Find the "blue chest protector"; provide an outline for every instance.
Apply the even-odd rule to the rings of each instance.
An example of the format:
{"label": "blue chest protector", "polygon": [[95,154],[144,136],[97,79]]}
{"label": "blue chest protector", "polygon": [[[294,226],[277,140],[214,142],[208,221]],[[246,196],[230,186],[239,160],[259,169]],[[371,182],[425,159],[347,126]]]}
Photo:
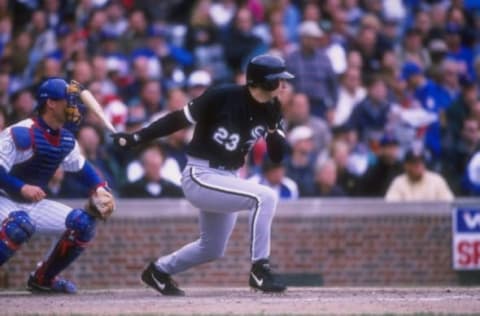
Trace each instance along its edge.
{"label": "blue chest protector", "polygon": [[13,167],[10,173],[23,181],[30,184],[45,188],[56,170],[67,155],[71,152],[75,145],[75,138],[67,129],[61,129],[58,135],[54,136],[50,135],[36,124],[29,128],[23,127],[15,127],[11,129],[11,133],[16,145],[17,150],[22,150],[33,149],[33,156],[28,160]]}

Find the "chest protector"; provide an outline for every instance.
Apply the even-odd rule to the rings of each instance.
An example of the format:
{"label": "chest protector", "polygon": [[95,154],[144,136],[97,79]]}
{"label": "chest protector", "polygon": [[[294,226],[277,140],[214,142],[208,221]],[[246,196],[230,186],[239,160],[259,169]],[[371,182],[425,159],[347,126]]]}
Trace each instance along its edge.
{"label": "chest protector", "polygon": [[[32,157],[26,161],[16,165],[12,169],[10,173],[28,184],[36,185],[45,188],[56,170],[63,161],[67,155],[71,152],[75,145],[75,140],[73,135],[66,129],[61,129],[58,135],[51,135],[35,124],[29,128],[17,127],[12,129],[12,134],[16,142],[17,150],[26,150],[31,148],[33,152]],[[23,148],[19,148],[17,140],[20,140]]]}

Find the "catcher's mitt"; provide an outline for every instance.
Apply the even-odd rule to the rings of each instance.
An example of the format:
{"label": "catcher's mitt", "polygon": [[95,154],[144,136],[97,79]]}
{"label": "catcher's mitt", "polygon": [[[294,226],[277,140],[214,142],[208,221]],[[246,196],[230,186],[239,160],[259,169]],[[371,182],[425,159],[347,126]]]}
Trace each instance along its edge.
{"label": "catcher's mitt", "polygon": [[105,220],[112,214],[115,209],[115,201],[113,195],[104,187],[102,186],[97,188],[97,189],[90,197],[85,206],[86,212],[97,218]]}

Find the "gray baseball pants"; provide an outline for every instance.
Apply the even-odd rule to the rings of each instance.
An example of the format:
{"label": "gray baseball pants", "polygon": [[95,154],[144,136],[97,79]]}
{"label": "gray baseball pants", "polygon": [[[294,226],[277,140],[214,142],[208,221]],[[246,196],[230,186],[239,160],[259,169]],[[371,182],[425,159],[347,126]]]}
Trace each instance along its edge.
{"label": "gray baseball pants", "polygon": [[186,270],[193,266],[212,261],[223,256],[229,239],[235,224],[238,210],[250,210],[249,222],[251,241],[251,262],[270,257],[270,242],[271,226],[278,200],[276,193],[267,186],[257,184],[237,177],[236,171],[232,171],[210,168],[207,161],[190,157],[182,175],[182,186],[186,197],[193,205],[199,209],[199,216],[200,238],[170,254],[159,258],[156,262],[156,267],[168,274],[175,274]]}

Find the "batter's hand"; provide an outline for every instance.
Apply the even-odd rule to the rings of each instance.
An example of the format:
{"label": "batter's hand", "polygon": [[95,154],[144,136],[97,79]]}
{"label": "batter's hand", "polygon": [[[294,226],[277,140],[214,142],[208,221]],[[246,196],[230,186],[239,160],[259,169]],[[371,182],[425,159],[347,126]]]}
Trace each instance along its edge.
{"label": "batter's hand", "polygon": [[37,202],[45,198],[46,197],[46,193],[39,187],[38,186],[25,184],[21,189],[21,195],[27,200],[33,202]]}
{"label": "batter's hand", "polygon": [[138,145],[140,141],[138,134],[132,133],[134,134],[125,133],[121,132],[119,133],[111,134],[110,136],[111,138],[112,136],[114,145],[127,149],[132,147]]}

